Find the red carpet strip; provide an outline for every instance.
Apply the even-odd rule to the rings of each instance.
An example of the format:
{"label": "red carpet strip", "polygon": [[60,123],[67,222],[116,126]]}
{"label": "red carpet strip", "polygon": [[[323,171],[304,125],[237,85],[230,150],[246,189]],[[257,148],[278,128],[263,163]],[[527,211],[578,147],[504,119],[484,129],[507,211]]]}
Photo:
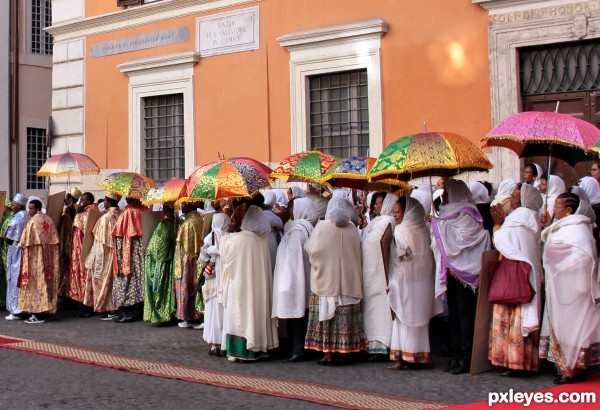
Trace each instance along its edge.
{"label": "red carpet strip", "polygon": [[[543,397],[538,394],[538,399],[549,402],[537,403],[532,400],[529,405],[522,400],[519,404],[514,400],[516,396],[517,391],[513,391],[512,398],[512,402],[506,403],[511,397],[510,392],[504,391],[495,392],[505,394],[502,398],[498,396],[493,397],[497,401],[490,406],[488,402],[478,402],[461,405],[455,405],[447,407],[447,409],[456,410],[479,410],[485,408],[489,408],[495,410],[521,410],[525,409],[534,410],[593,410],[600,409],[600,373],[595,373],[584,382],[572,384],[564,384],[534,392],[529,392],[526,394],[536,393],[540,393],[544,396],[547,392],[552,394]],[[562,392],[571,396],[571,398],[581,400],[581,393],[595,393],[595,403],[570,402],[570,403],[559,402],[559,396]],[[563,396],[562,399],[568,399],[570,396]]]}
{"label": "red carpet strip", "polygon": [[60,359],[158,377],[181,380],[202,384],[285,398],[307,401],[341,408],[356,409],[399,409],[404,410],[437,409],[445,407],[449,404],[401,397],[365,391],[359,391],[300,381],[284,380],[265,377],[244,375],[199,368],[190,367],[177,364],[141,359],[74,346],[38,341],[10,338],[0,334],[0,348],[22,351]]}

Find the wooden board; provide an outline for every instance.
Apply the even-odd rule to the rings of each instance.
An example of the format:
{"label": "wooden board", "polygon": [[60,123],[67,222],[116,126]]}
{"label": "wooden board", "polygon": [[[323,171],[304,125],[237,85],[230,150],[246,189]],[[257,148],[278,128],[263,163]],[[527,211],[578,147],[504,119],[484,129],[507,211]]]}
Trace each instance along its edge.
{"label": "wooden board", "polygon": [[103,214],[102,212],[97,209],[91,209],[89,212],[88,219],[86,227],[86,231],[84,233],[84,239],[83,239],[81,256],[80,260],[84,263],[92,248],[94,240],[93,229],[97,221]]}
{"label": "wooden board", "polygon": [[7,192],[5,191],[0,191],[0,216],[4,215],[4,213],[6,209],[5,200],[6,202]]}
{"label": "wooden board", "polygon": [[144,248],[146,248],[153,234],[156,227],[162,218],[164,212],[160,211],[155,212],[142,212],[143,244]]}
{"label": "wooden board", "polygon": [[390,283],[389,282],[389,271],[390,253],[390,249],[392,242],[393,236],[392,225],[388,224],[381,238],[380,243],[383,262],[386,280],[386,284]]}
{"label": "wooden board", "polygon": [[488,266],[489,262],[498,260],[500,253],[495,250],[487,251],[482,254],[482,265],[478,295],[474,332],[472,356],[470,371],[472,375],[492,370],[494,367],[488,359],[489,341],[489,335],[492,317],[492,311],[493,305],[488,302]]}
{"label": "wooden board", "polygon": [[46,214],[51,218],[55,225],[58,231],[64,207],[64,202],[66,191],[62,191],[57,193],[50,195],[47,202]]}

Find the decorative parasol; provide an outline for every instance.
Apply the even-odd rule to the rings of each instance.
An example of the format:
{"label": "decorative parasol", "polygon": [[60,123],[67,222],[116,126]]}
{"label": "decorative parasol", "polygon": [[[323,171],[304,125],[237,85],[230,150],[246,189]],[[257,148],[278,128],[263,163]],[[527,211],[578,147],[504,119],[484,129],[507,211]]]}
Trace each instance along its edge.
{"label": "decorative parasol", "polygon": [[141,199],[148,190],[155,185],[153,180],[143,175],[132,172],[116,172],[111,174],[97,184],[98,187],[106,191],[130,198]]}
{"label": "decorative parasol", "polygon": [[378,158],[369,175],[369,181],[377,181],[392,178],[400,179],[405,181],[415,178],[435,175],[446,176],[456,175],[467,171],[486,171],[494,167],[487,157],[477,146],[461,135],[449,132],[423,132],[402,137],[394,141],[385,148]]}
{"label": "decorative parasol", "polygon": [[377,160],[376,158],[365,156],[353,156],[342,160],[334,170],[321,179],[320,185],[330,185],[334,187],[343,187],[371,191],[396,191],[400,189],[410,194],[411,187],[406,182],[396,179],[388,179],[381,181],[368,181],[370,171]]}
{"label": "decorative parasol", "polygon": [[236,157],[227,159],[223,159],[209,163],[195,170],[188,178],[186,182],[183,195],[187,201],[206,200],[216,200],[240,197],[250,197],[261,189],[270,187],[269,175],[272,170],[261,162],[245,157]]}
{"label": "decorative parasol", "polygon": [[177,201],[182,195],[186,180],[179,178],[172,178],[166,181],[158,183],[144,194],[142,201],[143,205],[160,204]]}
{"label": "decorative parasol", "polygon": [[98,174],[100,169],[93,159],[84,154],[67,152],[62,154],[55,155],[47,159],[40,169],[36,173],[36,175],[41,177],[52,176],[65,176],[89,174]]}
{"label": "decorative parasol", "polygon": [[285,157],[273,171],[270,176],[276,178],[289,182],[309,182],[319,184],[324,177],[329,173],[334,171],[341,161],[340,158],[317,151],[307,151]]}
{"label": "decorative parasol", "polygon": [[536,156],[551,156],[565,161],[572,166],[581,161],[588,161],[595,158],[590,153],[590,148],[600,140],[600,130],[592,124],[569,115],[556,112],[549,112],[529,111],[513,115],[502,121],[483,138],[484,147],[502,147],[507,148],[516,153],[520,158]]}

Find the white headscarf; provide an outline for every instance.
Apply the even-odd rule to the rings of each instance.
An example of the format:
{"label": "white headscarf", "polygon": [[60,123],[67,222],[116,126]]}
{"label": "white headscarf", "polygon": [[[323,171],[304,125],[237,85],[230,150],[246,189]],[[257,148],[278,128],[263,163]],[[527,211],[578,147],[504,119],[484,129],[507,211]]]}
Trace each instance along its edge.
{"label": "white headscarf", "polygon": [[595,178],[588,176],[584,176],[579,182],[579,186],[584,189],[587,194],[590,204],[594,205],[595,204],[600,203],[600,186],[598,182]]}
{"label": "white headscarf", "polygon": [[318,222],[319,216],[316,208],[314,204],[310,199],[306,198],[295,198],[293,202],[293,211],[294,221],[299,220],[305,220],[309,222],[313,227]]}
{"label": "white headscarf", "polygon": [[596,215],[592,207],[589,202],[583,199],[580,199],[580,203],[576,211],[575,210],[575,214],[584,215],[588,217],[592,223],[592,224],[595,223],[596,219]]}
{"label": "white headscarf", "polygon": [[349,188],[338,188],[333,191],[332,196],[333,197],[343,198],[347,200],[353,207],[354,205],[352,195],[352,190]]}
{"label": "white headscarf", "polygon": [[241,230],[250,231],[255,233],[261,236],[265,235],[271,231],[271,226],[268,217],[264,214],[263,210],[258,207],[252,204],[247,210],[242,221]]}
{"label": "white headscarf", "polygon": [[468,187],[472,194],[473,199],[475,202],[475,204],[480,204],[482,203],[489,204],[490,202],[489,194],[487,189],[481,182],[477,181],[472,181],[468,183]]}
{"label": "white headscarf", "polygon": [[204,201],[203,209],[204,213],[204,214],[215,213],[215,210],[212,205],[211,201]]}
{"label": "white headscarf", "polygon": [[288,200],[287,196],[283,191],[279,189],[275,189],[274,191],[277,199],[276,198],[276,203],[280,206],[285,208],[288,204]]}
{"label": "white headscarf", "polygon": [[533,183],[533,187],[538,188],[541,182],[541,178],[544,174],[542,167],[535,163],[533,163],[533,165],[536,169],[537,175],[534,180]]}
{"label": "white headscarf", "polygon": [[539,190],[528,184],[522,184],[520,191],[520,198],[521,206],[526,208],[537,212],[543,205],[543,199],[541,194]]}
{"label": "white headscarf", "polygon": [[584,201],[590,202],[589,198],[585,190],[580,186],[572,186],[570,192],[578,196],[581,200],[586,200]]}
{"label": "white headscarf", "polygon": [[290,188],[292,192],[292,198],[303,198],[305,197],[305,193],[303,189],[298,186],[293,186]]}
{"label": "white headscarf", "polygon": [[277,197],[274,191],[275,190],[268,190],[263,193],[264,200],[264,204],[269,207],[273,207],[277,202]]}
{"label": "white headscarf", "polygon": [[345,198],[333,196],[330,200],[328,204],[327,209],[325,216],[326,220],[330,220],[336,224],[336,226],[341,227],[345,226],[349,224],[351,220],[348,210],[347,205],[348,202]]}
{"label": "white headscarf", "polygon": [[426,184],[419,184],[416,189],[413,190],[410,195],[413,198],[417,199],[422,205],[428,215],[431,213],[432,205],[432,190],[430,185]]}
{"label": "white headscarf", "polygon": [[403,219],[401,223],[404,226],[410,225],[411,226],[420,226],[425,224],[425,210],[421,203],[417,199],[410,197],[406,197],[406,203],[404,215]]}
{"label": "white headscarf", "polygon": [[385,215],[389,216],[393,216],[393,209],[398,199],[398,197],[392,193],[387,193],[383,201],[380,214],[381,216]]}
{"label": "white headscarf", "polygon": [[557,197],[566,191],[566,186],[563,180],[559,177],[555,175],[550,175],[548,183],[547,192],[547,199],[545,198],[545,202],[547,205],[547,211],[550,216],[553,216],[554,205]]}
{"label": "white headscarf", "polygon": [[517,185],[515,181],[511,179],[506,179],[501,181],[494,199],[491,203],[492,206],[501,203],[503,204],[506,200],[510,200],[512,193]]}

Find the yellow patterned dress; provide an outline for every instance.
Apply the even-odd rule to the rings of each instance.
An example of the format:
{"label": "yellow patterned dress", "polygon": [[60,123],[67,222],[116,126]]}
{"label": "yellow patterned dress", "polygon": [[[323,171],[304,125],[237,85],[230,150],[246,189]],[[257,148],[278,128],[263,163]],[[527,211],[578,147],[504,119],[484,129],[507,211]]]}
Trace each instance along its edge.
{"label": "yellow patterned dress", "polygon": [[175,292],[177,308],[176,311],[176,318],[180,320],[191,321],[199,319],[203,310],[203,302],[197,308],[196,303],[198,276],[198,268],[197,263],[203,243],[202,230],[203,232],[203,220],[200,214],[194,210],[184,215],[184,221],[179,228],[176,245],[175,254]]}
{"label": "yellow patterned dress", "polygon": [[91,204],[85,208],[85,210],[75,216],[73,223],[73,227],[72,250],[70,264],[68,290],[68,297],[78,302],[83,302],[85,293],[86,275],[84,263],[81,259],[83,241],[91,209],[98,209],[96,204]]}
{"label": "yellow patterned dress", "polygon": [[114,310],[112,302],[113,272],[113,249],[115,246],[115,239],[112,235],[113,228],[121,212],[118,207],[111,207],[104,215],[100,217],[93,228],[94,242],[91,250],[85,262],[86,278],[84,304],[93,307],[94,312],[106,312]]}
{"label": "yellow patterned dress", "polygon": [[23,232],[20,243],[22,250],[22,261],[18,284],[19,288],[18,306],[21,311],[32,313],[55,313],[57,308],[59,270],[59,240],[58,233],[51,218],[39,211],[27,224]]}

